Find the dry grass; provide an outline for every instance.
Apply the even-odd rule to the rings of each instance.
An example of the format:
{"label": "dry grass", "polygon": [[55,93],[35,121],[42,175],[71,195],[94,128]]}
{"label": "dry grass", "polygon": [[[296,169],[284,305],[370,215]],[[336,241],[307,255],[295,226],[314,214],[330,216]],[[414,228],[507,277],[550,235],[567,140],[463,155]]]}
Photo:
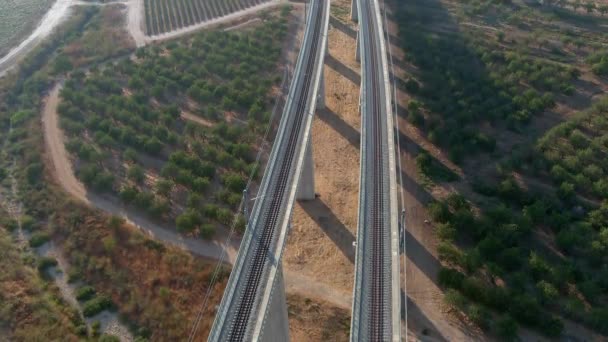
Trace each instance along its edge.
{"label": "dry grass", "polygon": [[[100,292],[109,294],[117,305],[119,312],[127,317],[130,323],[149,331],[151,340],[184,340],[192,327],[195,314],[210,283],[210,276],[215,263],[197,258],[178,249],[166,247],[159,243],[148,239],[131,227],[111,221],[99,214],[71,203],[60,209],[53,221],[54,231],[54,239],[63,250],[74,271],[78,272],[86,282],[92,285]],[[214,307],[218,305],[229,273],[227,269],[214,288],[207,312],[202,322],[197,340],[205,340],[214,317]]]}
{"label": "dry grass", "polygon": [[[312,129],[312,145],[315,168],[315,185],[319,198],[313,201],[303,202],[295,206],[293,218],[293,229],[290,235],[284,258],[285,267],[297,271],[321,282],[326,283],[341,291],[351,292],[354,277],[352,257],[355,253],[352,244],[356,233],[359,174],[359,135],[360,117],[358,108],[359,84],[348,79],[344,74],[358,77],[360,66],[355,60],[355,39],[335,27],[331,27],[329,34],[329,55],[326,59],[325,74],[326,100],[327,110],[317,110]],[[344,7],[348,0],[331,3],[333,7]]]}
{"label": "dry grass", "polygon": [[126,7],[122,5],[109,5],[102,7],[97,15],[85,30],[81,37],[65,47],[63,51],[69,58],[74,67],[79,67],[88,65],[95,61],[99,61],[116,56],[122,55],[131,51],[135,48],[135,43],[129,34],[125,27]]}
{"label": "dry grass", "polygon": [[317,302],[297,295],[288,295],[287,300],[290,323],[290,340],[296,342],[325,341],[348,341],[350,325],[350,315],[348,310],[336,308],[329,304],[321,301]]}
{"label": "dry grass", "polygon": [[[51,340],[74,341],[79,340],[75,334],[75,324],[78,320],[78,313],[61,300],[58,289],[52,285],[45,282],[37,271],[31,264],[27,263],[23,253],[18,250],[10,235],[3,227],[0,228],[0,341],[4,338],[11,341],[36,341]],[[0,213],[6,215],[5,211]]]}

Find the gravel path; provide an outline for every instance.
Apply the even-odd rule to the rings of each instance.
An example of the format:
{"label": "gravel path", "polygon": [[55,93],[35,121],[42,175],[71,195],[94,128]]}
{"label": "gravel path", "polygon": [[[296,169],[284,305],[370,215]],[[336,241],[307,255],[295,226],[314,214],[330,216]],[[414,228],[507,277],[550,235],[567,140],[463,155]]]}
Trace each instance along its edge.
{"label": "gravel path", "polygon": [[143,23],[144,21],[142,17],[144,12],[144,0],[130,0],[128,3],[127,28],[133,38],[135,42],[137,47],[143,47],[146,43],[146,37],[143,28]]}

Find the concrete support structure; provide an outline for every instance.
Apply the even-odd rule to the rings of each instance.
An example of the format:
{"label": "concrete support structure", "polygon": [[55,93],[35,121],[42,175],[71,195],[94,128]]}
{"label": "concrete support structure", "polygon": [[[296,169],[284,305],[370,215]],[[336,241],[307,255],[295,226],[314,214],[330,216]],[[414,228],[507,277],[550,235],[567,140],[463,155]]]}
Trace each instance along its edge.
{"label": "concrete support structure", "polygon": [[357,0],[352,0],[351,3],[351,20],[355,22],[359,21],[358,20],[358,13]]}
{"label": "concrete support structure", "polygon": [[239,251],[208,338],[208,342],[241,341],[266,341],[289,342],[289,327],[282,264],[281,260],[291,225],[291,214],[296,199],[311,200],[315,198],[314,170],[310,133],[315,111],[325,105],[323,70],[327,44],[330,10],[330,0],[312,0],[307,8],[307,23],[302,44],[291,82],[289,94],[258,192],[254,206],[250,212],[247,228],[240,244]]}
{"label": "concrete support structure", "polygon": [[304,158],[304,161],[298,186],[297,200],[315,200],[314,168],[314,164],[312,152],[312,144],[309,138],[307,145]]}
{"label": "concrete support structure", "polygon": [[317,100],[317,104],[316,108],[319,110],[324,109],[326,105],[325,100],[325,89],[324,70],[323,72],[322,70],[320,79],[318,95]]}
{"label": "concrete support structure", "polygon": [[289,325],[287,307],[285,290],[282,265],[282,263],[278,266],[279,270],[271,299],[268,309],[268,314],[259,341],[264,342],[284,342],[289,341]]}
{"label": "concrete support structure", "polygon": [[360,36],[359,31],[357,31],[356,44],[355,59],[357,62],[361,62],[360,42]]}

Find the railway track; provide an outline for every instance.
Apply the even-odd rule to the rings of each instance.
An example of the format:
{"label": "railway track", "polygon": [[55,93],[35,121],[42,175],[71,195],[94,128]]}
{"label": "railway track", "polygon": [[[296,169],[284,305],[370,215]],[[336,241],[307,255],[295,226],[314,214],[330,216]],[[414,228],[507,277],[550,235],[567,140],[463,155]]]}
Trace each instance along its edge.
{"label": "railway track", "polygon": [[[272,246],[277,229],[284,213],[285,202],[293,173],[294,163],[299,145],[302,140],[302,129],[306,116],[313,81],[321,30],[323,15],[316,15],[313,20],[314,29],[309,52],[302,71],[304,75],[302,87],[294,104],[293,119],[280,142],[284,147],[282,156],[278,156],[278,164],[274,166],[273,178],[265,196],[271,202],[260,211],[260,220],[256,226],[262,230],[252,233],[258,236],[252,242],[254,246],[251,261],[248,267],[244,278],[245,286],[238,299],[234,317],[230,323],[228,341],[242,341],[248,339],[248,329],[251,325],[252,315],[257,301],[261,294],[260,285],[266,273],[265,271],[273,253]],[[314,10],[320,10],[326,0],[313,1]]]}
{"label": "railway track", "polygon": [[[369,337],[369,341],[385,341],[385,289],[385,267],[384,263],[385,253],[385,227],[383,215],[384,211],[384,173],[382,141],[383,140],[381,115],[382,115],[380,87],[378,79],[379,66],[375,49],[376,43],[375,25],[369,25],[368,40],[371,44],[370,59],[371,68],[373,72],[371,79],[372,103],[370,112],[372,125],[370,131],[373,144],[373,152],[371,157],[373,161],[372,181],[373,189],[371,213],[372,261],[373,266],[372,271],[371,305]],[[373,13],[370,4],[367,0],[366,5],[368,13]]]}
{"label": "railway track", "polygon": [[376,0],[357,0],[361,60],[362,66],[362,94],[361,101],[362,121],[361,172],[355,285],[351,331],[351,341],[398,341],[400,337],[399,329],[400,321],[400,307],[398,227],[396,219],[397,202],[396,198],[395,165],[393,143],[393,123],[391,117],[390,94],[387,90],[387,65],[385,57],[384,36]]}

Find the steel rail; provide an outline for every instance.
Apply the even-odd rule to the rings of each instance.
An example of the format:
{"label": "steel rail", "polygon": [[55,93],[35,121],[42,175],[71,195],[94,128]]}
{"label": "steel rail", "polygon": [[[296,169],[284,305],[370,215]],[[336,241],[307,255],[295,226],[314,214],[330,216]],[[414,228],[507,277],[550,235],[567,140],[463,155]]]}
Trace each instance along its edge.
{"label": "steel rail", "polygon": [[400,341],[399,241],[398,225],[396,221],[398,204],[396,197],[396,188],[392,109],[390,105],[390,93],[388,85],[388,72],[381,18],[376,0],[357,0],[357,7],[360,26],[359,37],[362,72],[361,95],[362,131],[359,211],[353,309],[351,328],[351,341]]}
{"label": "steel rail", "polygon": [[288,99],[268,164],[266,168],[256,203],[232,272],[209,337],[209,341],[237,341],[248,340],[261,334],[268,311],[268,305],[275,284],[286,235],[287,226],[302,168],[304,154],[314,112],[327,36],[329,0],[314,0],[309,15],[308,23],[298,60]]}

